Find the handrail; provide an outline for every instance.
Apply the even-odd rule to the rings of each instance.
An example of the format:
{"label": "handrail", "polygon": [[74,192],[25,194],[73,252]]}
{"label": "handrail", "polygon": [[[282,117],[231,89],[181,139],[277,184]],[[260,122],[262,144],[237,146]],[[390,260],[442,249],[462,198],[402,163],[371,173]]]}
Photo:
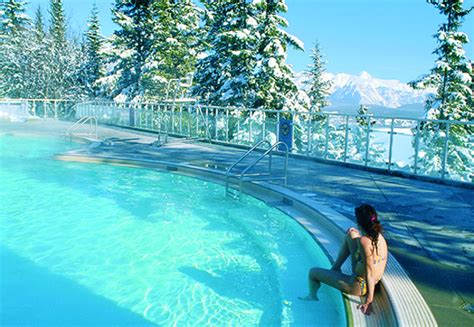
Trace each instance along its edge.
{"label": "handrail", "polygon": [[[235,162],[227,169],[226,174],[226,193],[227,193],[229,185],[229,179],[231,175],[230,174],[233,168],[239,163],[251,154],[256,148],[265,143],[269,145],[271,148],[271,143],[264,139],[258,142],[250,149]],[[270,159],[269,166],[269,170],[271,170],[271,161]]]}
{"label": "handrail", "polygon": [[[97,138],[97,118],[94,116],[84,116],[80,118],[80,119],[67,129],[65,134],[70,136],[71,138],[72,136],[72,132],[88,122],[90,123],[90,127],[89,134],[91,136],[95,136],[96,140]],[[94,134],[92,131],[93,125],[94,127]]]}
{"label": "handrail", "polygon": [[[260,141],[256,144],[242,156],[231,166],[227,169],[226,174],[226,194],[228,194],[229,185],[229,181],[230,177],[239,178],[239,197],[242,194],[244,178],[250,169],[251,169],[259,162],[269,154],[268,180],[272,179],[271,175],[272,167],[272,151],[280,145],[284,145],[285,149],[285,154],[284,177],[284,185],[287,186],[287,180],[288,158],[289,149],[287,144],[280,141],[273,144],[273,145],[268,141],[264,139]],[[241,172],[238,174],[230,175],[233,168],[251,153],[260,145],[264,143],[270,144],[270,148],[268,149]],[[265,174],[256,174],[260,176],[258,177],[265,176]],[[267,179],[267,177],[264,178]]]}
{"label": "handrail", "polygon": [[270,154],[270,173],[271,171],[271,154],[274,149],[278,146],[280,145],[284,145],[285,147],[285,164],[284,168],[285,174],[285,185],[286,187],[287,179],[288,158],[288,155],[289,149],[287,144],[283,142],[279,141],[274,144],[258,158],[250,165],[245,168],[241,173],[240,175],[240,179],[242,179],[249,170],[251,169],[267,155]]}
{"label": "handrail", "polygon": [[239,163],[248,156],[252,152],[258,147],[264,143],[268,144],[270,147],[272,146],[270,142],[264,139],[262,140],[261,140],[257,143],[251,148],[235,162],[234,163],[234,164],[229,167],[226,172],[226,175],[230,174],[231,170]]}
{"label": "handrail", "polygon": [[[472,177],[452,169],[451,150],[455,145],[452,133],[454,128],[468,128],[465,143],[466,148],[473,141],[472,130],[474,121],[437,120],[423,118],[349,114],[322,112],[300,112],[285,110],[256,109],[239,107],[221,107],[195,103],[187,106],[183,113],[178,112],[180,119],[184,113],[188,115],[188,120],[197,119],[196,134],[208,140],[231,144],[247,145],[255,139],[251,132],[245,140],[238,137],[241,119],[245,118],[249,112],[261,111],[264,117],[260,139],[271,137],[279,138],[280,128],[279,121],[282,116],[289,116],[301,126],[301,134],[293,134],[293,141],[297,145],[292,150],[293,154],[337,162],[342,162],[361,167],[368,167],[387,172],[400,172],[404,176],[422,176],[434,181],[446,181],[453,182],[457,185],[472,185]],[[122,102],[116,107],[117,102],[100,100],[83,102],[64,102],[74,104],[59,112],[60,100],[57,100],[58,108],[54,108],[55,117],[69,115],[76,109],[88,106],[85,115],[94,115],[113,125],[129,127],[125,122],[122,112],[130,107],[130,102]],[[421,155],[422,147],[426,146],[425,125],[430,129],[440,130],[439,139],[443,142],[436,145],[442,162],[441,169],[433,169],[435,164],[423,161]],[[366,145],[372,145],[375,138],[382,138],[382,134],[388,133],[388,139],[383,134],[383,141],[379,143],[381,156],[374,155],[365,147],[351,143],[350,138],[354,132],[354,127],[365,133]],[[28,101],[29,111],[34,117],[47,117],[56,102],[38,99],[38,102]],[[151,111],[151,117],[161,114],[168,105],[165,101],[142,101],[141,105],[155,105],[159,109]],[[332,133],[331,126],[342,132],[343,141],[339,142],[339,138],[331,138]],[[178,136],[192,136],[189,122],[187,128],[179,129]],[[413,143],[402,154],[395,151],[403,146],[410,137]],[[375,125],[369,124],[361,125],[357,119],[376,121]],[[335,145],[339,151],[332,153],[328,152],[328,145]],[[237,131],[229,129],[232,119],[237,122]],[[213,132],[214,122],[223,120],[224,124],[217,125]],[[217,132],[223,132],[225,127],[225,142]],[[156,130],[160,125],[151,125],[151,130]],[[200,124],[203,118],[207,123]],[[462,162],[465,167],[470,163]],[[45,105],[37,107],[40,102]],[[350,150],[355,147],[356,153]],[[150,129],[149,125],[144,129]]]}

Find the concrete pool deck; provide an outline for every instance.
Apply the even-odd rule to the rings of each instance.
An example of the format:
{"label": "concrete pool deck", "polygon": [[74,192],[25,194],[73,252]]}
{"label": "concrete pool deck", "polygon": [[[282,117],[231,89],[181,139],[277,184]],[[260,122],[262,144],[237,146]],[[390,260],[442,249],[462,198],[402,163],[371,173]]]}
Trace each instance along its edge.
{"label": "concrete pool deck", "polygon": [[[396,177],[298,158],[290,158],[288,177],[288,188],[312,200],[325,205],[352,219],[354,207],[364,202],[372,203],[378,210],[385,227],[391,251],[407,271],[433,312],[439,325],[474,325],[474,315],[463,309],[464,306],[474,303],[474,268],[472,263],[474,258],[474,205],[472,189],[436,184],[417,180]],[[181,139],[171,139],[167,146],[155,147],[148,145],[157,138],[150,134],[115,128],[99,127],[99,138],[114,137],[128,140],[117,142],[109,146],[91,147],[86,151],[107,155],[118,154],[123,157],[140,158],[180,163],[223,170],[243,154],[245,150],[213,144],[192,142]],[[0,131],[5,132],[33,131],[37,133],[52,134],[65,131],[70,124],[48,119],[48,128],[35,122],[27,123],[26,130],[24,123],[0,124]],[[282,166],[278,158],[274,166],[278,169]]]}

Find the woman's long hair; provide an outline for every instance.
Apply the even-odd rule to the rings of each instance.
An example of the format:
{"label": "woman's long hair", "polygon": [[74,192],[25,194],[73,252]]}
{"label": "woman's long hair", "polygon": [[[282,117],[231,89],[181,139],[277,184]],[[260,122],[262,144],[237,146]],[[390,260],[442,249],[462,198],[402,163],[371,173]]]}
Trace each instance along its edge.
{"label": "woman's long hair", "polygon": [[378,247],[377,247],[379,235],[383,233],[383,229],[379,220],[378,221],[378,216],[375,208],[368,204],[363,204],[355,209],[355,214],[358,225],[359,225],[371,240],[373,248],[375,249],[378,256]]}

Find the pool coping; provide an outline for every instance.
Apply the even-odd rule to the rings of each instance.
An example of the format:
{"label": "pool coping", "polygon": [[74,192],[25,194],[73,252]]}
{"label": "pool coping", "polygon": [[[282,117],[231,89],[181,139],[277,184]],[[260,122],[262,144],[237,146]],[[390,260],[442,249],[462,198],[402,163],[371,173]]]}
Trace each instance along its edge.
{"label": "pool coping", "polygon": [[[364,316],[356,306],[361,302],[359,297],[344,295],[344,301],[347,314],[347,324],[355,326],[437,326],[434,316],[420,293],[403,268],[390,253],[385,274],[381,282],[380,291],[376,293],[374,304],[374,315]],[[352,221],[336,211],[311,199],[306,198],[295,192],[274,184],[263,182],[244,183],[244,192],[266,202],[290,216],[308,231],[324,250],[330,260],[333,260],[345,235],[345,230],[354,225]],[[152,168],[202,179],[223,185],[225,182],[225,172],[219,170],[182,163],[169,162],[164,160],[153,160],[141,158],[132,158],[117,156],[91,155],[77,154],[74,150],[61,154],[55,155],[55,159],[66,161],[97,163],[102,163],[143,168]],[[321,230],[324,230],[324,237],[331,238],[324,244],[319,241]],[[346,264],[343,268],[343,272],[351,274],[350,267]]]}

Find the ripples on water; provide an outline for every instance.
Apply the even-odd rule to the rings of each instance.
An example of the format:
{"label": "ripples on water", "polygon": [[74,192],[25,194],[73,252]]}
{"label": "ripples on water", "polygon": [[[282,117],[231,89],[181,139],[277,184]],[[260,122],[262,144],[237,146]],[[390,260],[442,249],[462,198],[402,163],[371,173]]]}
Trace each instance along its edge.
{"label": "ripples on water", "polygon": [[[85,322],[89,313],[91,321],[117,324],[200,325],[308,325],[313,324],[346,325],[341,294],[324,286],[321,290],[320,302],[302,302],[296,299],[307,291],[307,269],[316,265],[329,267],[329,262],[307,233],[295,222],[279,211],[247,196],[240,202],[224,198],[224,187],[192,178],[149,170],[103,165],[68,163],[51,160],[52,155],[74,146],[60,140],[2,136],[0,140],[1,165],[0,170],[1,190],[0,219],[2,258],[2,311],[10,313],[3,318],[3,323],[34,322],[73,324]],[[34,280],[44,281],[49,287],[31,287]],[[60,313],[53,305],[61,298]],[[45,303],[37,300],[52,292]]]}

